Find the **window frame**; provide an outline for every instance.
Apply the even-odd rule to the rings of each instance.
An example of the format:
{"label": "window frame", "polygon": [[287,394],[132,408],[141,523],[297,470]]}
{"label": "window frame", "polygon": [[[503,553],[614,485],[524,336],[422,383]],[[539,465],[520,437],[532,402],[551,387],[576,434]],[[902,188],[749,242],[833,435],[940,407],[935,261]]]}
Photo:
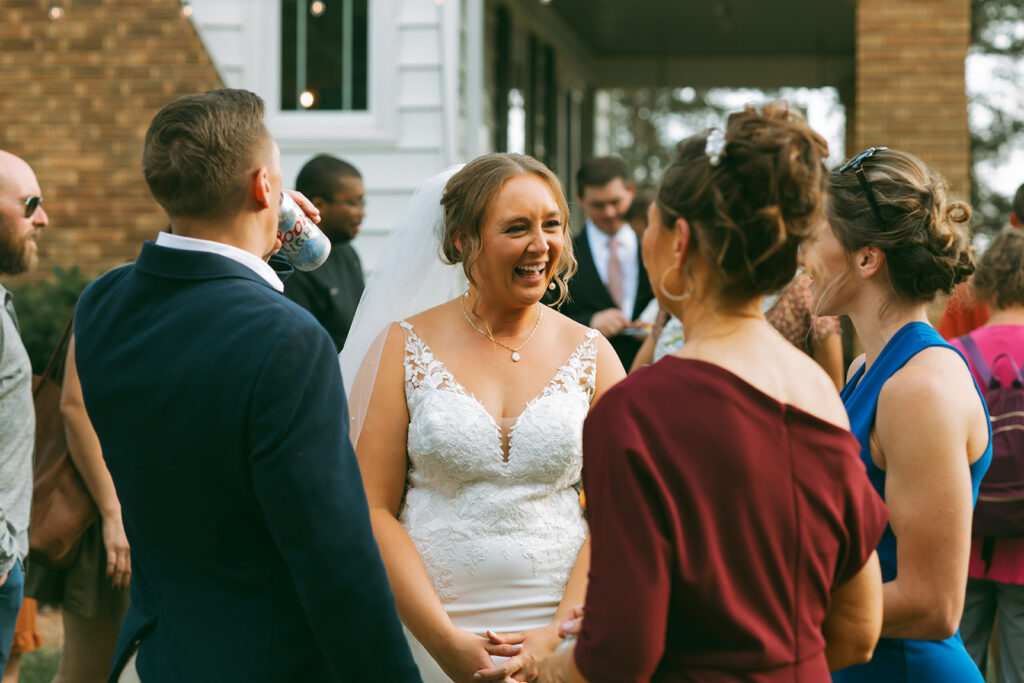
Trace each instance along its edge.
{"label": "window frame", "polygon": [[261,95],[266,103],[266,122],[279,142],[322,147],[325,140],[345,142],[356,148],[397,141],[398,127],[396,93],[397,69],[397,51],[384,49],[388,45],[396,45],[398,41],[398,26],[394,18],[398,13],[397,0],[372,0],[368,3],[367,32],[367,109],[354,111],[281,110],[281,2],[254,2],[250,12],[252,35],[247,41],[248,49],[247,87]]}

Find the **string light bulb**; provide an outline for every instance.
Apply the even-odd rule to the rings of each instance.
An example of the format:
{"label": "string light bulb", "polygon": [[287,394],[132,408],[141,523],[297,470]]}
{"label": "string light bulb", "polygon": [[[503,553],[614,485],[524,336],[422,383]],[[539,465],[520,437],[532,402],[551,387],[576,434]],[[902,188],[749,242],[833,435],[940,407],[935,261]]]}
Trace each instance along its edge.
{"label": "string light bulb", "polygon": [[541,5],[550,5],[552,1],[553,0],[539,0]]}
{"label": "string light bulb", "polygon": [[315,97],[313,93],[309,90],[304,90],[299,97],[299,103],[303,108],[308,109],[312,107],[315,102]]}
{"label": "string light bulb", "polygon": [[326,7],[326,3],[321,0],[316,0],[310,4],[310,12],[312,16],[316,17],[320,17],[325,13]]}
{"label": "string light bulb", "polygon": [[55,2],[51,2],[48,11],[48,15],[51,21],[56,21],[61,20],[64,16],[64,9],[59,3]]}
{"label": "string light bulb", "polygon": [[187,19],[191,17],[193,13],[193,8],[188,0],[184,0],[181,5],[180,12],[182,16]]}

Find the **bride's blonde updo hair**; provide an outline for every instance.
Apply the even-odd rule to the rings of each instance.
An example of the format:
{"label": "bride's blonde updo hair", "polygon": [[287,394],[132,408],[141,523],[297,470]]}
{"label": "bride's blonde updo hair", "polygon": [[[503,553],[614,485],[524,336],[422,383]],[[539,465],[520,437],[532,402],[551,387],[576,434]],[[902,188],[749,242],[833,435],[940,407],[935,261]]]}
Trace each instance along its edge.
{"label": "bride's blonde updo hair", "polygon": [[843,172],[831,171],[829,179],[830,191],[827,214],[832,230],[846,251],[851,253],[866,246],[875,247],[882,251],[891,285],[897,298],[918,302],[928,302],[940,292],[951,293],[955,285],[967,279],[975,268],[968,228],[971,212],[968,203],[950,200],[944,179],[925,165],[919,158],[909,153],[879,148],[860,163],[878,209],[876,216],[854,167]]}
{"label": "bride's blonde updo hair", "polygon": [[723,306],[737,306],[784,287],[795,276],[799,244],[822,227],[826,171],[822,161],[827,155],[827,145],[822,137],[803,122],[802,116],[788,109],[786,103],[778,102],[759,107],[748,107],[729,116],[724,135],[714,131],[689,138],[678,144],[676,159],[664,172],[656,200],[664,225],[671,227],[680,216],[691,225],[690,243],[710,268],[715,296]]}
{"label": "bride's blonde updo hair", "polygon": [[[563,227],[564,247],[555,266],[553,280],[559,293],[553,304],[558,307],[568,295],[567,281],[577,269],[569,233],[569,209],[560,182],[555,174],[542,163],[530,156],[512,153],[493,153],[478,157],[467,164],[450,178],[446,185],[441,201],[444,212],[444,224],[441,246],[443,260],[450,265],[461,264],[468,281],[475,286],[473,267],[482,250],[481,230],[491,205],[507,180],[520,175],[535,175],[547,185],[558,207]],[[457,238],[461,238],[461,251],[456,244]]]}

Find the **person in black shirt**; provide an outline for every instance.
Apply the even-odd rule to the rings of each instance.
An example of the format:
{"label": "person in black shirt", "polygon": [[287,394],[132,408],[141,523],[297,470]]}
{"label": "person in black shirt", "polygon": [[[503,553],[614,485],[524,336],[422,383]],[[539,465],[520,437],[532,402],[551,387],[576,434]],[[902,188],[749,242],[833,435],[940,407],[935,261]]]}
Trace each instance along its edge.
{"label": "person in black shirt", "polygon": [[331,155],[319,154],[305,164],[296,178],[296,189],[303,193],[319,208],[321,216],[320,228],[332,242],[331,254],[326,262],[316,270],[306,272],[296,271],[285,283],[285,295],[311,313],[330,334],[339,353],[343,347],[364,287],[364,278],[360,258],[350,243],[358,233],[365,215],[364,188],[361,174],[354,166]]}

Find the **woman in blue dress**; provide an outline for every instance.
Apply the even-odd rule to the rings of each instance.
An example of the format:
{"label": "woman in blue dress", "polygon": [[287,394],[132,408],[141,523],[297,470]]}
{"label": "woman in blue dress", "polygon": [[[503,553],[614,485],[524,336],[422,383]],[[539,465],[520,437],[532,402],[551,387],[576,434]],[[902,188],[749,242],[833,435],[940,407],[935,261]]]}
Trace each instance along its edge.
{"label": "woman in blue dress", "polygon": [[883,577],[883,635],[870,662],[833,673],[833,682],[982,683],[982,676],[964,649],[957,630],[964,603],[973,510],[980,482],[991,460],[990,430],[987,411],[964,358],[929,325],[925,308],[938,292],[948,292],[974,271],[967,226],[971,211],[966,204],[948,199],[944,182],[915,156],[882,148],[871,148],[830,174],[829,225],[804,256],[814,280],[815,315],[849,315],[865,351],[852,365],[842,395],[871,482],[890,508],[890,523],[878,547]]}

